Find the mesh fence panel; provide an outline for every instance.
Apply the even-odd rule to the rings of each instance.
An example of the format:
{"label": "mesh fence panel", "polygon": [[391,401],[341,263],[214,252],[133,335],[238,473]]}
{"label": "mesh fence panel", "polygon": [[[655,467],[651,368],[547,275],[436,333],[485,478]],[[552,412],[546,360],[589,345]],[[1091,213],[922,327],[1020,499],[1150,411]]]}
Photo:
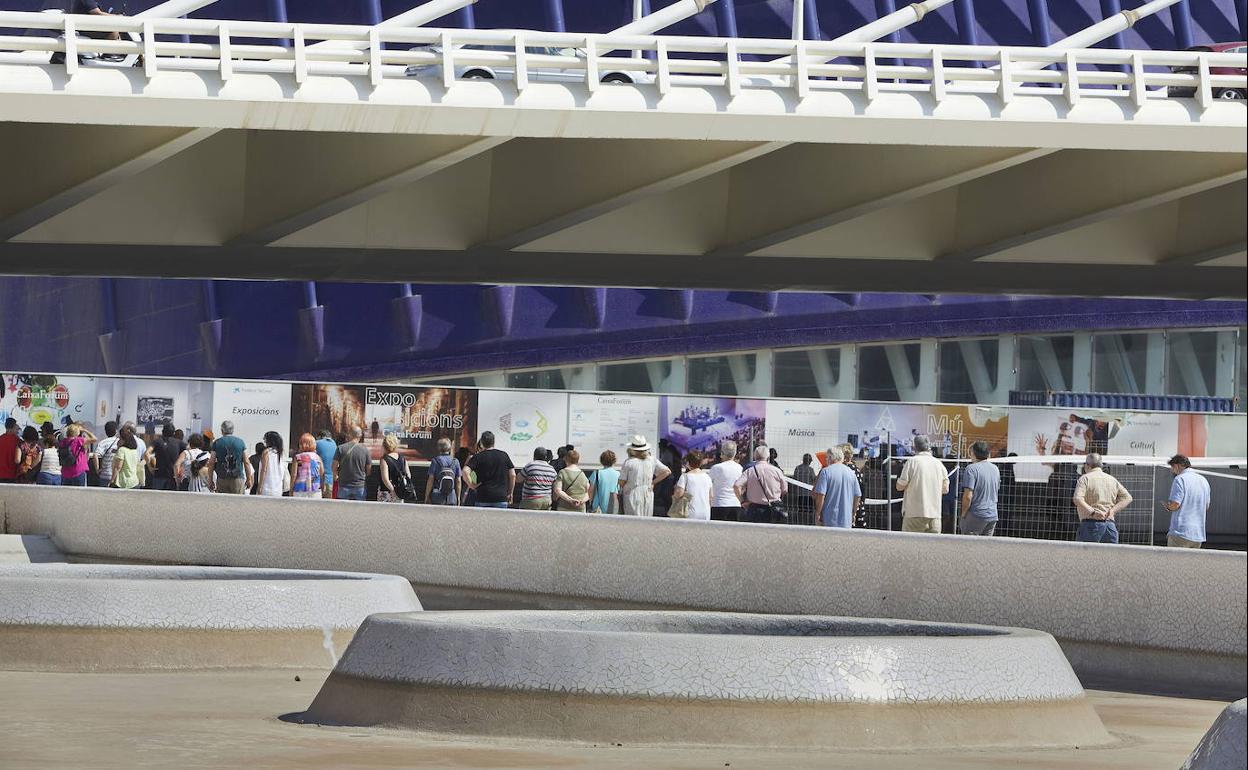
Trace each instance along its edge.
{"label": "mesh fence panel", "polygon": [[[1083,472],[1083,457],[1053,457],[1041,462],[1018,462],[995,460],[1001,473],[996,536],[1057,540],[1074,540],[1079,521],[1073,498],[1076,483]],[[1115,463],[1109,457],[1103,470],[1122,483],[1132,497],[1132,502],[1115,516],[1120,543],[1146,545],[1153,543],[1157,511],[1169,487],[1170,471],[1164,467],[1131,463]],[[896,489],[896,479],[908,458],[859,458],[854,462],[859,472],[865,501],[855,518],[855,528],[901,530],[903,493]],[[950,491],[942,498],[942,532],[958,533],[962,473],[970,459],[943,460],[949,479]],[[811,492],[791,481],[787,501],[791,524],[811,526],[817,524]]]}

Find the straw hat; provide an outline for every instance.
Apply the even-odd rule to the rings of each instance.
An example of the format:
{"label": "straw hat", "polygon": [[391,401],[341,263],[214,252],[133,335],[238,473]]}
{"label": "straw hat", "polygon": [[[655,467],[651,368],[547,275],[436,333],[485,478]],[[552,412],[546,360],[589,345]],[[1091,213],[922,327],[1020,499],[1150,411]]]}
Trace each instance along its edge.
{"label": "straw hat", "polygon": [[633,436],[628,448],[630,450],[640,452],[647,452],[652,450],[645,437],[639,434]]}

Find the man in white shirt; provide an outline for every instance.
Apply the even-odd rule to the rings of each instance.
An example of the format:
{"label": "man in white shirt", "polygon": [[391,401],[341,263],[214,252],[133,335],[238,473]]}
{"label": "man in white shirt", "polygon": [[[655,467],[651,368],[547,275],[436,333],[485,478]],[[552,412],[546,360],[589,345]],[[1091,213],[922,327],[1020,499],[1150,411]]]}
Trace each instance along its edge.
{"label": "man in white shirt", "polygon": [[743,510],[733,487],[742,474],[743,470],[741,465],[735,461],[738,446],[732,441],[726,441],[721,444],[719,451],[720,462],[710,468],[708,472],[712,485],[712,497],[711,520],[722,521],[739,521],[742,517]]}
{"label": "man in white shirt", "polygon": [[915,455],[907,460],[897,482],[897,489],[903,492],[903,532],[941,533],[942,496],[949,491],[949,481],[943,464],[931,455],[929,439],[925,436],[915,436],[913,440]]}
{"label": "man in white shirt", "polygon": [[106,438],[97,443],[91,456],[90,461],[98,480],[98,486],[107,488],[111,485],[113,474],[113,461],[119,446],[118,425],[116,421],[108,421],[105,425]]}

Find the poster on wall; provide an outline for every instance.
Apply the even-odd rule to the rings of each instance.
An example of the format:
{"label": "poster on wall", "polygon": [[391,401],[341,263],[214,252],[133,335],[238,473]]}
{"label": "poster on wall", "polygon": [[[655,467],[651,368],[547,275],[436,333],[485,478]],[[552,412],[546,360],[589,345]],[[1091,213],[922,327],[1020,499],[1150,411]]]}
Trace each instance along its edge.
{"label": "poster on wall", "polygon": [[65,418],[82,422],[94,431],[95,378],[89,377],[38,374],[8,373],[2,375],[3,391],[0,395],[0,423],[11,417],[17,420],[20,430],[29,425],[39,427],[46,422],[50,422],[59,430]]}
{"label": "poster on wall", "polygon": [[220,436],[220,423],[226,419],[234,423],[234,435],[242,439],[250,448],[261,441],[266,432],[277,432],[285,437],[290,425],[291,387],[290,383],[260,382],[216,381],[213,386],[211,429],[216,436]]}
{"label": "poster on wall", "polygon": [[452,450],[462,446],[474,446],[476,439],[477,391],[437,387],[364,386],[364,418],[368,426],[365,439],[376,459],[382,455],[381,439],[388,433],[398,438],[400,455],[410,462],[427,462],[437,455],[437,442],[444,438],[451,442]]}
{"label": "poster on wall", "polygon": [[1002,456],[1006,454],[1008,445],[1009,413],[1007,408],[972,405],[933,405],[924,408],[926,423],[924,432],[932,442],[933,447],[941,449],[941,457],[971,458],[971,444],[981,441],[988,445],[990,456]]}
{"label": "poster on wall", "polygon": [[212,381],[132,378],[103,380],[97,390],[98,412],[102,420],[115,420],[119,423],[133,422],[141,433],[149,436],[158,434],[167,420],[187,435],[212,429],[213,385]]}
{"label": "poster on wall", "polygon": [[1178,451],[1180,415],[1175,413],[1133,413],[1124,414],[1119,428],[1108,442],[1109,454],[1133,457],[1160,457],[1166,460]]}
{"label": "poster on wall", "polygon": [[723,441],[734,441],[741,451],[765,441],[766,425],[766,401],[759,399],[745,399],[699,396],[665,396],[660,405],[659,438],[671,442],[682,455],[694,449],[705,454],[714,454]]}
{"label": "poster on wall", "polygon": [[[928,431],[927,416],[923,406],[896,403],[842,403],[839,412],[839,426],[843,440],[853,446],[857,457],[878,458],[886,456],[904,457],[914,455],[913,439],[919,435],[926,435]],[[933,438],[933,444],[939,443]]]}
{"label": "poster on wall", "polygon": [[553,450],[568,443],[568,394],[521,390],[505,391],[481,390],[478,394],[478,432],[490,431],[494,433],[497,448],[509,453],[514,464],[520,467],[532,460],[534,449],[540,447]]}
{"label": "poster on wall", "polygon": [[800,464],[804,453],[818,459],[813,466],[817,468],[825,463],[824,456],[828,448],[844,441],[839,425],[839,403],[822,401],[790,401],[768,400],[766,404],[766,416],[765,431],[767,445],[776,450],[781,467],[790,472]]}
{"label": "poster on wall", "polygon": [[[1043,455],[1070,456],[1094,452],[1108,455],[1110,446],[1122,427],[1124,414],[1091,410],[1050,409],[1046,408],[1032,409],[1014,408],[1010,410],[1008,451],[1022,456]],[[1018,482],[1046,483],[1052,470],[1048,466],[1038,463],[1019,463],[1014,470]]]}
{"label": "poster on wall", "polygon": [[597,467],[601,453],[606,450],[613,451],[621,463],[625,457],[624,448],[634,436],[640,434],[652,441],[659,423],[660,397],[654,396],[615,394],[611,395],[574,393],[569,395],[569,414],[568,443],[576,447],[581,456],[581,465]]}
{"label": "poster on wall", "polygon": [[323,430],[329,431],[336,442],[342,443],[350,436],[352,429],[357,427],[364,431],[367,437],[369,424],[365,416],[364,387],[354,385],[324,384],[292,384],[291,389],[290,421],[288,427],[288,437],[297,437],[306,432],[316,436]]}
{"label": "poster on wall", "polygon": [[1191,417],[1204,420],[1206,425],[1207,439],[1204,455],[1209,457],[1230,458],[1244,458],[1248,453],[1248,416],[1241,414],[1227,415],[1192,415]]}

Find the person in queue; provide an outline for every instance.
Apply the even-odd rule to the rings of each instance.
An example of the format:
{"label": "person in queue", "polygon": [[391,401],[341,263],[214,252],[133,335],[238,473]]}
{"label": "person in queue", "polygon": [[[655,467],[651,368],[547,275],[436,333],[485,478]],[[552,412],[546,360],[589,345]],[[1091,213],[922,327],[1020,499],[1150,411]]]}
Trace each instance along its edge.
{"label": "person in queue", "polygon": [[0,484],[13,484],[18,480],[18,467],[21,461],[21,439],[18,429],[18,423],[15,418],[9,417],[5,419],[4,434],[0,434]]}
{"label": "person in queue", "polygon": [[914,455],[906,460],[896,483],[897,489],[903,493],[902,511],[903,515],[902,531],[913,532],[941,533],[942,498],[949,492],[949,479],[943,464],[932,455],[930,442],[927,436],[916,434],[913,438]]}
{"label": "person in queue", "polygon": [[1206,477],[1192,469],[1190,460],[1184,454],[1175,454],[1167,463],[1174,477],[1167,499],[1162,505],[1171,515],[1166,544],[1173,548],[1186,548],[1199,549],[1206,540],[1206,516],[1211,503],[1210,487]]}
{"label": "person in queue", "polygon": [[193,432],[187,442],[188,447],[178,459],[177,465],[180,489],[194,493],[213,493],[213,455],[204,449],[205,442],[202,434]]}
{"label": "person in queue", "polygon": [[113,466],[113,459],[119,446],[120,438],[118,434],[119,427],[117,421],[107,421],[104,427],[106,437],[96,443],[91,455],[91,465],[96,477],[98,486],[107,488],[111,485]]}
{"label": "person in queue", "polygon": [[365,501],[367,493],[367,475],[371,466],[371,452],[363,443],[363,429],[357,425],[350,429],[350,440],[338,447],[335,456],[332,474],[337,484],[337,500]]}
{"label": "person in queue", "polygon": [[137,439],[135,426],[127,421],[119,431],[119,445],[113,460],[112,486],[121,489],[141,489],[145,484],[145,480],[147,464],[144,459],[144,453],[141,449],[141,442]]}
{"label": "person in queue", "polygon": [[[550,452],[543,447],[536,447],[533,453],[533,459],[518,471],[517,478],[521,486],[520,508],[527,510],[548,510],[552,509],[554,485],[558,472],[554,467],[554,463],[548,459]],[[560,446],[561,455],[556,461],[566,466],[566,450]]]}
{"label": "person in queue", "polygon": [[734,490],[734,485],[743,473],[743,466],[736,461],[737,443],[729,440],[721,443],[718,454],[720,460],[707,471],[713,486],[711,519],[719,521],[741,521],[744,513],[741,503]]}
{"label": "person in queue", "polygon": [[465,483],[476,495],[475,507],[494,508],[508,508],[515,488],[517,476],[513,462],[507,453],[495,448],[495,435],[490,431],[486,431],[481,434],[478,444],[480,448],[464,465],[462,476]]}
{"label": "person in queue", "polygon": [[299,450],[292,459],[290,467],[291,493],[293,497],[308,498],[322,498],[327,475],[324,463],[318,448],[318,443],[311,433],[304,433],[300,436],[298,448]]}
{"label": "person in queue", "polygon": [[1078,479],[1072,500],[1077,510],[1079,519],[1075,540],[1081,542],[1118,544],[1119,536],[1115,519],[1117,514],[1129,506],[1134,499],[1118,480],[1103,470],[1103,459],[1099,453],[1089,453],[1085,458],[1084,467],[1085,473]]}
{"label": "person in queue", "polygon": [[176,479],[176,468],[178,459],[186,449],[186,444],[176,437],[176,429],[172,422],[167,421],[162,425],[161,435],[153,440],[147,451],[146,461],[151,472],[150,487],[155,490],[177,491],[178,487]]}
{"label": "person in queue", "polygon": [[437,443],[437,455],[431,460],[427,474],[424,500],[429,504],[458,506],[461,495],[462,475],[462,466],[459,460],[452,455],[452,442],[446,438],[440,438]]}
{"label": "person in queue", "polygon": [[220,425],[222,435],[210,444],[213,455],[213,471],[215,475],[215,492],[229,494],[246,494],[254,486],[254,468],[248,453],[246,443],[240,438],[234,435],[235,427],[233,421],[225,420]]}
{"label": "person in queue", "polygon": [[90,462],[90,451],[96,440],[95,435],[76,422],[71,422],[64,427],[64,434],[57,442],[57,448],[62,460],[62,486],[87,486],[87,479]]}
{"label": "person in queue", "polygon": [[975,462],[968,465],[962,473],[960,484],[961,489],[959,531],[964,534],[982,536],[993,536],[998,520],[998,498],[1000,487],[1000,475],[998,467],[989,461],[990,449],[986,442],[978,441],[970,446]]}
{"label": "person in queue", "polygon": [[323,479],[321,483],[322,498],[331,499],[333,495],[333,488],[334,482],[333,467],[338,445],[333,439],[331,431],[323,429],[318,434],[315,444],[315,450],[321,461],[323,473]]}
{"label": "person in queue", "polygon": [[862,494],[854,511],[853,528],[867,528],[866,485],[863,470],[856,461],[853,444],[845,443],[838,446],[842,454],[843,463],[855,476]]}
{"label": "person in queue", "polygon": [[782,501],[788,490],[787,480],[780,469],[769,462],[770,453],[769,448],[760,444],[753,452],[753,461],[734,484],[734,491],[745,510],[745,521],[751,523],[784,523],[776,519],[776,504]]}
{"label": "person in queue", "polygon": [[853,524],[854,514],[862,498],[862,489],[857,476],[844,463],[844,453],[841,446],[828,448],[825,455],[829,464],[821,470],[815,482],[812,493],[817,526],[841,528],[851,528]]}
{"label": "person in queue", "polygon": [[589,510],[594,513],[615,514],[620,513],[619,489],[619,471],[615,466],[617,462],[617,455],[609,449],[601,453],[599,460],[601,467],[590,476],[591,490],[590,488],[591,501]]}
{"label": "person in queue", "polygon": [[560,511],[584,513],[590,498],[590,482],[588,477],[579,466],[580,453],[569,444],[564,455],[565,466],[557,472],[553,485],[554,510]]}
{"label": "person in queue", "polygon": [[655,488],[672,474],[671,470],[652,455],[649,443],[643,435],[634,435],[627,451],[628,458],[621,469],[619,482],[623,515],[653,517],[655,509]]}
{"label": "person in queue", "polygon": [[713,486],[709,473],[702,469],[702,454],[696,450],[692,450],[684,455],[685,472],[680,476],[673,494],[675,502],[687,496],[688,500],[687,519],[711,521]]}
{"label": "person in queue", "polygon": [[261,455],[257,480],[257,489],[256,494],[260,496],[277,497],[283,496],[286,489],[284,463],[283,464],[284,443],[280,434],[274,431],[264,433],[264,450]]}

